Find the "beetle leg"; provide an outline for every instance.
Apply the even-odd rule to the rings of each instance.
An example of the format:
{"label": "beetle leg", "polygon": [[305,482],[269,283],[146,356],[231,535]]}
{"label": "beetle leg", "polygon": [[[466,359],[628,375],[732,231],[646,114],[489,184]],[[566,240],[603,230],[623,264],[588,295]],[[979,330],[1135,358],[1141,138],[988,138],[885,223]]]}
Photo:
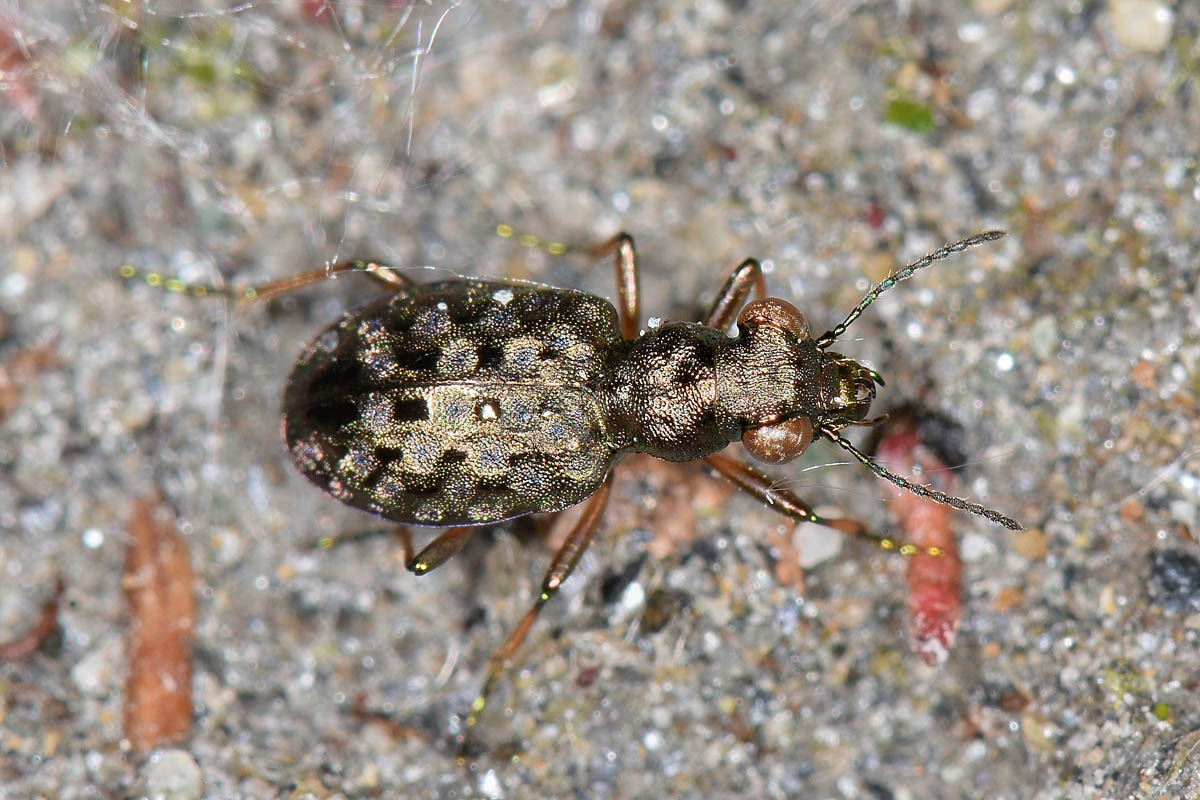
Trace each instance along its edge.
{"label": "beetle leg", "polygon": [[934,556],[945,555],[941,547],[919,545],[872,532],[861,522],[847,518],[826,518],[818,515],[794,493],[779,486],[776,479],[739,459],[717,453],[702,459],[710,466],[737,486],[779,513],[798,521],[815,523],[847,533],[867,538],[883,549],[896,551],[903,555],[924,554]]}
{"label": "beetle leg", "polygon": [[348,272],[362,272],[396,291],[414,285],[411,280],[395,271],[392,267],[369,260],[352,260],[308,271],[261,285],[236,288],[228,293],[236,298],[245,301],[258,301],[267,300]]}
{"label": "beetle leg", "polygon": [[390,525],[386,527],[322,536],[312,543],[312,547],[326,550],[383,535],[393,535],[399,539],[404,555],[405,563],[410,560],[413,552],[410,533],[407,527],[403,525]]}
{"label": "beetle leg", "polygon": [[405,567],[415,574],[422,575],[439,566],[461,550],[472,533],[479,529],[474,526],[461,526],[448,529],[438,536],[413,557],[407,560]]}
{"label": "beetle leg", "polygon": [[355,260],[343,262],[258,285],[229,287],[185,282],[177,279],[167,278],[157,272],[144,272],[129,264],[119,267],[118,276],[128,280],[141,280],[151,286],[164,289],[170,292],[189,294],[195,296],[218,296],[246,302],[265,300],[314,284],[346,272],[363,272],[396,291],[414,285],[411,280],[395,271],[392,267],[368,260]]}
{"label": "beetle leg", "polygon": [[752,290],[757,298],[762,300],[766,295],[765,281],[759,261],[753,259],[747,259],[732,272],[710,307],[703,321],[704,325],[723,331],[728,329]]}
{"label": "beetle leg", "polygon": [[817,523],[847,533],[874,539],[863,524],[855,520],[844,518],[827,518],[816,515],[799,497],[789,490],[779,487],[776,479],[737,458],[718,453],[702,459],[711,467],[738,487],[756,498],[779,513],[798,521]]}
{"label": "beetle leg", "polygon": [[638,336],[640,314],[639,279],[636,252],[633,239],[629,234],[621,232],[608,241],[585,249],[588,254],[597,257],[612,253],[614,257],[614,265],[618,296],[618,311],[620,332],[625,339],[634,339]]}
{"label": "beetle leg", "polygon": [[470,728],[477,723],[491,689],[515,651],[521,644],[546,603],[557,592],[561,585],[571,573],[595,535],[612,486],[613,479],[611,471],[600,487],[586,502],[584,511],[553,558],[544,576],[538,598],[504,643],[490,656],[487,675],[479,695],[473,703],[465,724]]}

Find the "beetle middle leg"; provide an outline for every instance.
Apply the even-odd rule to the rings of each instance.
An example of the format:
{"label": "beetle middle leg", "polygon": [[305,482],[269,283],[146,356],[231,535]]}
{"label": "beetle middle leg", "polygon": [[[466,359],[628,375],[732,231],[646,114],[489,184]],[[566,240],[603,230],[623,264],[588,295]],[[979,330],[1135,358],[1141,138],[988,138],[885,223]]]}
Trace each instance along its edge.
{"label": "beetle middle leg", "polygon": [[587,254],[598,257],[612,253],[614,260],[614,266],[618,297],[617,309],[621,334],[626,340],[636,338],[638,334],[640,314],[639,279],[636,251],[632,237],[628,233],[621,232],[606,242],[586,248]]}
{"label": "beetle middle leg", "polygon": [[[597,257],[613,253],[618,296],[619,327],[624,338],[631,339],[637,337],[640,317],[639,274],[634,241],[628,233],[620,232],[610,240],[585,249],[588,254]],[[760,298],[767,296],[765,282],[759,261],[747,259],[732,272],[705,316],[703,324],[722,330],[727,329],[751,292]]]}
{"label": "beetle middle leg", "polygon": [[759,299],[766,297],[766,286],[760,263],[750,257],[740,264],[731,274],[713,302],[703,320],[704,325],[723,331],[729,328],[752,290]]}

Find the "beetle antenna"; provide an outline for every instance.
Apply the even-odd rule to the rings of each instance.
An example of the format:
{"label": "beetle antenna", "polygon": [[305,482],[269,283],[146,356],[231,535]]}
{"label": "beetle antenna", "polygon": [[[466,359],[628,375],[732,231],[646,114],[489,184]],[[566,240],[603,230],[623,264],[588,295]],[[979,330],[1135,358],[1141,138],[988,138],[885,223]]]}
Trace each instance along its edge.
{"label": "beetle antenna", "polygon": [[965,499],[948,495],[928,485],[914,483],[890,471],[873,461],[855,447],[845,438],[832,431],[821,429],[819,432],[832,440],[852,455],[876,475],[914,494],[957,509],[967,511],[1001,525],[1011,530],[1022,530],[1023,526],[1014,520],[991,509]]}
{"label": "beetle antenna", "polygon": [[870,290],[863,299],[847,316],[840,324],[817,339],[816,346],[820,349],[824,349],[837,340],[858,317],[884,292],[892,288],[897,284],[913,276],[915,272],[949,256],[960,252],[970,247],[1001,238],[1007,233],[1001,230],[990,230],[960,240],[942,247],[894,272],[887,278]]}

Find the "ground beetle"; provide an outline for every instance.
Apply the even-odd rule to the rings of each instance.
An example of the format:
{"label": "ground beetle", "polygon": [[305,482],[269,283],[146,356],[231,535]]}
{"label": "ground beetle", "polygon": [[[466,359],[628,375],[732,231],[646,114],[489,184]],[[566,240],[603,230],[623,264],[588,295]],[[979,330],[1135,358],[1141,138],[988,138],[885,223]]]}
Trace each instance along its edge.
{"label": "ground beetle", "polygon": [[[614,255],[619,305],[585,293],[527,283],[466,278],[416,285],[383,264],[349,261],[255,288],[219,292],[245,299],[263,299],[348,271],[366,271],[392,286],[394,293],[346,314],[316,337],[301,354],[285,389],[283,433],[291,459],[310,481],[349,505],[403,524],[449,528],[408,561],[409,570],[423,575],[460,550],[475,527],[535,512],[553,512],[587,501],[583,513],[552,560],[534,605],[489,662],[488,674],[466,723],[474,725],[494,682],[545,604],[573,569],[595,533],[612,484],[611,467],[620,454],[638,451],[671,461],[701,460],[780,514],[875,539],[886,547],[914,550],[890,539],[874,536],[853,519],[819,517],[803,501],[758,469],[719,451],[738,439],[755,459],[778,464],[799,457],[816,437],[831,439],[877,475],[916,494],[1019,530],[1019,523],[995,511],[897,476],[869,459],[839,433],[844,427],[875,424],[867,415],[882,379],[875,371],[828,349],[879,295],[937,260],[1005,234],[989,231],[949,244],[900,269],[871,290],[837,327],[813,339],[805,315],[785,300],[767,297],[760,263],[749,258],[734,270],[701,322],[665,322],[639,332],[638,270],[633,238],[623,233],[588,253]],[[205,290],[146,276],[169,289],[203,294]],[[737,336],[726,335],[736,318]]]}

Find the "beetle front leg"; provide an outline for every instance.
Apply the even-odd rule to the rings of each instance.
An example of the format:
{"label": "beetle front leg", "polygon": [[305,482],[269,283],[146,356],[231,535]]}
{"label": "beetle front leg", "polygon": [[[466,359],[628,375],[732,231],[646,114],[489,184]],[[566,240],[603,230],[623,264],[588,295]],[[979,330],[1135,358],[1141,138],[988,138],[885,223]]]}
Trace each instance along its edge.
{"label": "beetle front leg", "polygon": [[702,459],[711,467],[734,484],[777,512],[796,521],[816,523],[845,533],[863,537],[870,540],[883,549],[895,551],[903,555],[924,554],[934,556],[945,555],[941,547],[919,545],[871,532],[862,522],[847,518],[828,518],[815,514],[809,506],[790,490],[780,487],[777,479],[738,459],[717,452]]}
{"label": "beetle front leg", "polygon": [[703,321],[704,325],[723,331],[729,328],[752,290],[759,300],[766,296],[765,282],[760,263],[754,259],[747,259],[732,272],[710,307]]}
{"label": "beetle front leg", "polygon": [[[613,480],[611,471],[598,490],[585,501],[586,505],[582,514],[553,558],[544,576],[538,598],[508,638],[492,655],[489,660],[487,676],[466,720],[466,725],[469,729],[477,723],[494,683],[503,672],[509,660],[521,644],[546,603],[553,597],[570,574],[594,537],[599,525],[603,511],[607,503]],[[465,733],[460,739],[460,745],[465,746],[466,738]]]}
{"label": "beetle front leg", "polygon": [[848,518],[826,518],[818,515],[794,493],[778,486],[777,479],[738,459],[717,452],[702,459],[711,467],[735,485],[779,513],[798,521],[817,523],[847,533],[874,539],[862,523]]}

